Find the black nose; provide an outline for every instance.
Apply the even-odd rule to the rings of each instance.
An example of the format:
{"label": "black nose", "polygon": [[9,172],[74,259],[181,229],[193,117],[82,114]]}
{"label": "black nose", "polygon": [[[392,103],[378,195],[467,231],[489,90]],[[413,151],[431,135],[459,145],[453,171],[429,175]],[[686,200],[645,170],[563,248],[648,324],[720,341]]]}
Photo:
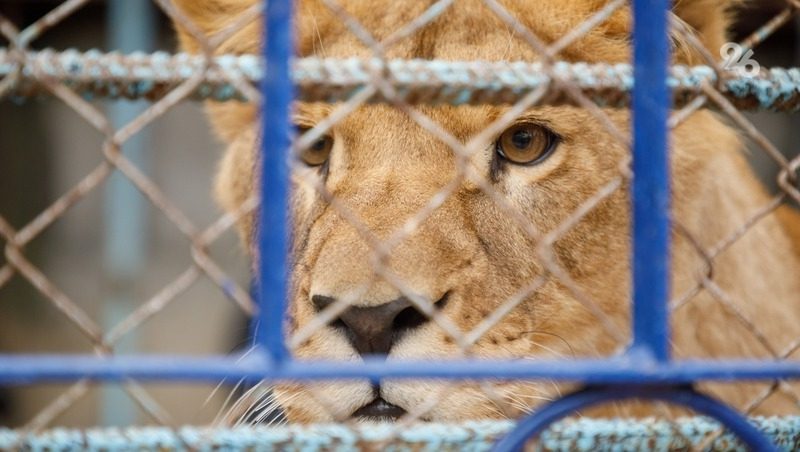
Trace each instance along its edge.
{"label": "black nose", "polygon": [[[356,350],[360,355],[387,355],[394,344],[404,333],[420,326],[428,321],[427,317],[418,311],[407,298],[402,297],[388,303],[372,307],[351,307],[342,312],[337,320],[331,323],[331,326],[343,329]],[[317,310],[322,310],[336,301],[333,297],[314,295],[312,301]],[[435,304],[439,309],[443,306],[445,298]]]}

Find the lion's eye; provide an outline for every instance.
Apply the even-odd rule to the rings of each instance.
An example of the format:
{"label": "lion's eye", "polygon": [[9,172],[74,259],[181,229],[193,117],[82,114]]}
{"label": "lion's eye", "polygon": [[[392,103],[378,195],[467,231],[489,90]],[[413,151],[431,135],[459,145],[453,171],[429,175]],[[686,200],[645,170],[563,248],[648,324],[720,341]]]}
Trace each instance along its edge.
{"label": "lion's eye", "polygon": [[[332,137],[328,135],[324,135],[315,141],[305,149],[299,151],[299,158],[305,163],[310,166],[319,166],[325,163],[329,157],[334,141]],[[304,133],[308,131],[308,129],[302,128],[299,132]]]}
{"label": "lion's eye", "polygon": [[516,164],[525,165],[529,165],[538,163],[545,159],[558,144],[558,136],[548,129],[540,125],[532,123],[522,123],[511,127],[501,134],[496,143],[496,150],[498,154],[506,160]]}

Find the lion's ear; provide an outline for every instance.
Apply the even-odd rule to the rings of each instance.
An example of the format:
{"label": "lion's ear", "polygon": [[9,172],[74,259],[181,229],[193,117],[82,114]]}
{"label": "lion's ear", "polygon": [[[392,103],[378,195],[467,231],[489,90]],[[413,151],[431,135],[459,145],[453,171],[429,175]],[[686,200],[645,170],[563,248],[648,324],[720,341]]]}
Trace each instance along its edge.
{"label": "lion's ear", "polygon": [[[729,40],[728,33],[733,22],[734,13],[737,6],[743,4],[745,0],[675,0],[673,12],[695,35],[711,54],[718,57],[720,48]],[[677,33],[675,37],[684,52],[692,55],[696,53]],[[690,56],[689,59],[696,59]]]}
{"label": "lion's ear", "polygon": [[199,34],[207,38],[211,37],[231,26],[240,26],[239,30],[234,33],[217,49],[217,53],[257,53],[259,49],[260,29],[260,17],[243,26],[236,21],[261,0],[172,0],[173,5],[179,10],[179,14],[183,16],[195,25],[191,28],[187,26],[180,20],[173,19],[177,31],[181,49],[191,53],[196,53],[200,51],[201,47],[192,28]]}

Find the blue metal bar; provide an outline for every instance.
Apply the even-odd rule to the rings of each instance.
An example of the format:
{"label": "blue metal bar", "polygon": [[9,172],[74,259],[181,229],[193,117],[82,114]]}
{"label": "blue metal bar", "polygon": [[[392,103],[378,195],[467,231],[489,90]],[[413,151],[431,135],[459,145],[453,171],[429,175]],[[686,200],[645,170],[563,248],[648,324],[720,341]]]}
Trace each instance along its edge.
{"label": "blue metal bar", "polygon": [[540,361],[396,361],[387,362],[379,359],[348,363],[330,361],[318,362],[287,361],[283,363],[275,363],[265,354],[253,352],[245,356],[217,356],[198,358],[183,356],[152,355],[103,358],[87,355],[0,355],[0,384],[28,384],[46,381],[73,381],[85,377],[93,380],[120,381],[129,378],[151,381],[195,381],[218,382],[224,379],[242,379],[250,381],[271,380],[380,379],[384,378],[491,379],[550,379],[598,384],[685,384],[700,380],[734,381],[749,380],[800,379],[800,361],[770,361],[748,360],[714,361],[679,361],[643,366],[640,360],[627,358],[563,361],[546,360]]}
{"label": "blue metal bar", "polygon": [[668,0],[635,0],[634,5],[634,68],[635,84],[632,96],[633,122],[633,181],[632,192],[633,214],[633,351],[661,362],[669,359],[669,326],[668,307],[670,275],[669,269],[670,237],[669,164],[667,146],[667,121],[670,96],[667,84],[669,49],[667,25]]}
{"label": "blue metal bar", "polygon": [[635,386],[589,388],[566,396],[543,407],[530,416],[524,419],[508,434],[495,444],[494,451],[520,451],[528,440],[538,435],[555,422],[581,409],[604,403],[629,399],[652,400],[660,400],[687,407],[718,420],[733,433],[752,450],[762,452],[777,451],[776,446],[741,414],[722,403],[688,388]]}
{"label": "blue metal bar", "polygon": [[262,85],[264,103],[262,112],[261,203],[259,227],[258,274],[259,313],[255,328],[256,341],[265,348],[275,362],[282,362],[287,355],[283,337],[283,331],[288,283],[287,261],[288,251],[288,150],[290,146],[290,137],[293,130],[289,118],[289,111],[293,96],[293,87],[290,75],[289,61],[293,51],[292,30],[292,1],[268,1],[266,10],[265,49],[266,72]]}

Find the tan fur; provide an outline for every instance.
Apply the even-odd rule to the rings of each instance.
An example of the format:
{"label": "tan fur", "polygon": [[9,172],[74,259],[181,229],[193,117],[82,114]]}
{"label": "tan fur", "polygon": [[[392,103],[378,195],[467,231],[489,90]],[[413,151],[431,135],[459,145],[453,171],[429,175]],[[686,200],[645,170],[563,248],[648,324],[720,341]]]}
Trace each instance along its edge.
{"label": "tan fur", "polygon": [[[314,315],[309,296],[316,294],[344,298],[366,284],[355,305],[369,306],[388,302],[402,293],[390,283],[374,276],[369,245],[341,213],[324,202],[304,180],[316,179],[381,240],[392,235],[458,173],[451,149],[404,114],[386,105],[363,106],[332,128],[335,144],[326,180],[316,170],[297,170],[293,197],[294,261],[291,307],[293,333],[307,324]],[[466,182],[393,250],[387,266],[415,293],[435,301],[448,291],[452,293],[444,313],[463,331],[470,331],[488,314],[544,272],[536,253],[537,244],[473,182]],[[698,111],[672,134],[673,213],[707,251],[723,242],[770,200],[741,156],[741,144],[735,132],[709,111]],[[581,203],[618,175],[618,164],[628,153],[589,112],[575,107],[535,107],[523,116],[545,123],[564,138],[556,152],[542,164],[531,167],[510,167],[489,184],[537,230],[547,233],[564,221]],[[784,207],[778,214],[771,214],[715,259],[712,277],[717,286],[780,352],[800,335],[800,268],[798,215]],[[471,353],[479,357],[606,357],[626,344],[617,343],[563,283],[551,278],[477,342]],[[554,259],[626,336],[628,332],[630,288],[629,205],[626,185],[601,203],[554,244]],[[515,60],[536,61],[539,57],[517,34],[477,0],[461,0],[431,24],[387,49],[388,58]],[[677,357],[713,358],[770,356],[745,326],[706,289],[673,314],[674,353]],[[216,192],[223,206],[230,211],[253,192],[256,140],[255,109],[248,105],[209,105],[213,123],[229,146],[220,169]],[[515,408],[506,413],[473,384],[460,383],[446,394],[424,419],[445,420],[516,415],[557,394],[555,385],[539,383],[494,384],[496,392]],[[329,383],[306,387],[283,385],[276,393],[293,421],[322,421],[347,416],[372,398],[368,383]],[[370,51],[328,10],[313,0],[298,4],[298,54],[331,57],[370,56]],[[553,42],[607,3],[602,0],[506,0],[505,7],[546,42]],[[625,7],[558,55],[569,61],[629,61],[630,11]],[[339,2],[379,40],[423,12],[431,2],[357,1]],[[674,13],[692,27],[713,56],[725,39],[730,2],[711,0],[678,0]],[[418,109],[465,143],[506,111],[506,107],[422,107]],[[436,324],[429,323],[400,340],[388,359],[453,357],[458,349]],[[206,34],[219,31],[255,0],[177,0]],[[672,295],[677,299],[692,291],[706,271],[702,258],[682,235],[674,234]],[[340,332],[324,327],[295,351],[296,357],[357,360],[359,356]],[[440,383],[384,381],[382,397],[409,410],[434,397]],[[711,392],[742,408],[764,385],[706,385]],[[220,52],[257,52],[259,24],[244,27],[221,47]],[[312,126],[328,116],[333,106],[298,103],[295,110],[297,124]],[[779,392],[760,408],[761,413],[782,413],[792,410],[792,400]],[[489,146],[471,157],[472,169],[488,179],[493,148]],[[624,134],[629,134],[629,113],[625,110],[604,111]],[[700,61],[695,50],[680,47],[676,53],[680,62]],[[244,240],[250,245],[254,218],[242,221]],[[200,49],[182,32],[181,45],[190,52]]]}

